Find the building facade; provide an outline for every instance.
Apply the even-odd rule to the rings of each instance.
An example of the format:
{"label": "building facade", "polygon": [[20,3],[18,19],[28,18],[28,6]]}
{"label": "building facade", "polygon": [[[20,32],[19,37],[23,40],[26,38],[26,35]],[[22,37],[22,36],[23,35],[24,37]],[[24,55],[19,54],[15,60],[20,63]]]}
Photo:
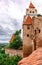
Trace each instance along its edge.
{"label": "building facade", "polygon": [[35,50],[39,47],[42,47],[42,16],[40,14],[38,17],[37,10],[34,5],[30,2],[29,8],[27,9],[26,10],[26,15],[24,16],[23,25],[23,56],[25,57],[29,55]]}

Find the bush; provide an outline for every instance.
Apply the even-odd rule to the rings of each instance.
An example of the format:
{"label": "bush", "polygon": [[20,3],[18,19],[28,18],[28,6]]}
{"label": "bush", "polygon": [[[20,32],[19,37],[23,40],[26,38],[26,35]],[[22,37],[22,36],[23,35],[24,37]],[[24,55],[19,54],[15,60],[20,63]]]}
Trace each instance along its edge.
{"label": "bush", "polygon": [[5,53],[5,49],[4,48],[0,48],[0,53]]}
{"label": "bush", "polygon": [[11,57],[10,58],[8,54],[4,54],[0,53],[0,65],[18,65],[18,63],[22,58],[21,57],[17,55]]}

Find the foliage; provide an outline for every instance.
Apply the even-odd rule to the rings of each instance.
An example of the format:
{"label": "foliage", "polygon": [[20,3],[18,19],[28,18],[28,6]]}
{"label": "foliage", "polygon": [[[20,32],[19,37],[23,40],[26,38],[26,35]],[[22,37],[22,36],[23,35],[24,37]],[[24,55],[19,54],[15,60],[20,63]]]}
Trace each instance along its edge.
{"label": "foliage", "polygon": [[38,17],[42,15],[40,14],[37,15]]}
{"label": "foliage", "polygon": [[15,36],[15,39],[14,40],[10,45],[11,48],[18,49],[22,46],[22,41],[20,37],[21,36]]}
{"label": "foliage", "polygon": [[5,48],[9,48],[10,43],[9,45],[8,43],[5,47]]}
{"label": "foliage", "polygon": [[17,30],[15,33],[15,35],[19,35],[21,32],[21,30]]}
{"label": "foliage", "polygon": [[17,31],[16,31],[14,40],[12,40],[14,41],[10,43],[10,48],[19,49],[22,45],[22,40],[20,36],[21,30]]}
{"label": "foliage", "polygon": [[0,53],[5,53],[5,49],[0,47]]}
{"label": "foliage", "polygon": [[0,65],[18,65],[18,63],[22,58],[21,57],[17,55],[11,57],[10,58],[8,54],[4,54],[0,53]]}

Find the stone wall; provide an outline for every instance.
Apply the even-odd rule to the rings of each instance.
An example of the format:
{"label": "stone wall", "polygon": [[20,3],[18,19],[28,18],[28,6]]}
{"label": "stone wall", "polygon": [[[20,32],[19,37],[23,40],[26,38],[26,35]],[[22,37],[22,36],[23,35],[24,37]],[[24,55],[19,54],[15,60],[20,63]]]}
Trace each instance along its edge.
{"label": "stone wall", "polygon": [[9,49],[5,49],[5,53],[10,55],[11,56],[17,55],[17,54],[22,57],[23,57],[23,50],[19,50]]}

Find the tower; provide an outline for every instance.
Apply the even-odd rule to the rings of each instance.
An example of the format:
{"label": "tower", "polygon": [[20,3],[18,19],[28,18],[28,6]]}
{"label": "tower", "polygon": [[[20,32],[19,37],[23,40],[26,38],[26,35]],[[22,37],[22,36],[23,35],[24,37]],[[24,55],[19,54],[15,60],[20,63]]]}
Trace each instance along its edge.
{"label": "tower", "polygon": [[37,9],[35,9],[35,7],[32,3],[31,1],[29,7],[29,8],[26,9],[26,15],[30,15],[32,17],[37,15]]}
{"label": "tower", "polygon": [[[38,14],[37,13],[37,9],[35,9],[35,6],[30,2],[29,8],[27,9],[26,10],[26,15],[24,16],[23,25],[23,56],[25,57],[32,53],[33,51],[40,47],[42,47],[42,16]],[[38,17],[38,15],[39,15],[39,16]]]}
{"label": "tower", "polygon": [[34,17],[36,17],[37,13],[37,9],[35,9],[35,6],[30,2],[29,8],[26,9],[26,15],[24,16],[23,25],[23,56],[25,57],[32,53],[32,49],[33,45],[32,44],[33,40],[31,38],[32,32],[33,30],[32,26],[33,28],[32,24],[33,22],[32,21],[32,17],[36,16]]}
{"label": "tower", "polygon": [[31,37],[30,39],[32,32],[32,20],[30,16],[29,15],[25,21],[24,20],[23,27],[23,56],[25,57],[29,55],[32,51],[32,46],[31,41],[32,43]]}
{"label": "tower", "polygon": [[24,15],[24,18],[23,23],[27,18],[29,15],[32,19],[32,17],[37,17],[37,9],[35,7],[32,3],[31,1],[29,6],[30,7],[26,9],[26,15]]}

